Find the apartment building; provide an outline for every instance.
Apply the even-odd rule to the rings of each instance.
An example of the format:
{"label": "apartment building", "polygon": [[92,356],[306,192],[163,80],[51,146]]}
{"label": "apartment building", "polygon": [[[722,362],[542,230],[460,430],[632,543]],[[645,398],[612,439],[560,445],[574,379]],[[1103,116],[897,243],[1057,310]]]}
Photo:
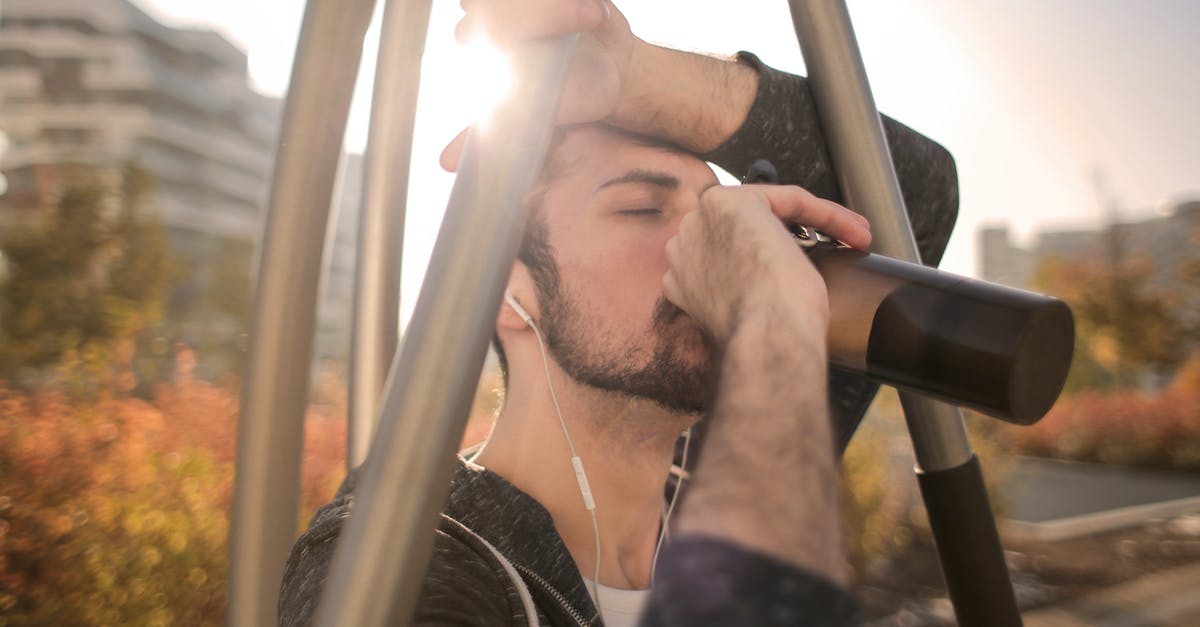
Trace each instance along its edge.
{"label": "apartment building", "polygon": [[0,158],[0,168],[7,181],[7,192],[0,196],[0,224],[34,219],[55,201],[72,169],[84,168],[114,171],[132,163],[153,176],[156,192],[147,206],[165,226],[173,255],[185,267],[184,276],[171,296],[170,315],[180,338],[199,346],[224,345],[237,340],[236,314],[213,304],[230,277],[230,268],[250,270],[260,235],[281,112],[281,101],[257,93],[249,86],[246,54],[214,31],[170,28],[154,20],[127,0],[5,0],[0,18],[0,126],[9,144]]}
{"label": "apartment building", "polygon": [[1031,246],[1025,247],[1015,245],[1007,226],[984,227],[978,231],[981,275],[983,279],[1022,288],[1034,288],[1033,281],[1039,266],[1051,258],[1085,260],[1098,264],[1110,264],[1136,260],[1148,262],[1153,271],[1146,279],[1148,287],[1183,296],[1178,311],[1183,321],[1200,326],[1200,292],[1185,282],[1197,280],[1194,275],[1180,270],[1187,265],[1193,266],[1200,261],[1200,200],[1190,200],[1163,207],[1159,215],[1136,221],[1121,221],[1101,228],[1045,231],[1037,233]]}
{"label": "apartment building", "polygon": [[981,277],[986,280],[1022,288],[1029,288],[1039,265],[1050,258],[1071,259],[1091,259],[1099,263],[1108,263],[1118,259],[1142,257],[1152,261],[1155,271],[1152,281],[1167,286],[1176,279],[1176,270],[1185,257],[1195,254],[1196,242],[1200,235],[1200,199],[1176,203],[1163,208],[1159,215],[1136,221],[1123,221],[1100,228],[1052,230],[1036,232],[1031,246],[1020,246],[1015,243],[1007,225],[994,225],[982,228],[977,233],[979,248]]}

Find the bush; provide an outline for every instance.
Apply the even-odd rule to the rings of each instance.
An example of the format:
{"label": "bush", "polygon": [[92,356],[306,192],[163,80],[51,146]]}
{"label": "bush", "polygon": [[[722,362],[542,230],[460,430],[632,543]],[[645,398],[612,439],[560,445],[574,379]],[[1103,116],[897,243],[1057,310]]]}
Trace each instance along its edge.
{"label": "bush", "polygon": [[1174,384],[1162,392],[1154,394],[1133,391],[1087,392],[1061,399],[1042,421],[1031,427],[1012,429],[1012,437],[1019,450],[1031,455],[1145,468],[1200,471],[1200,387],[1194,358],[1193,365],[1181,371]]}
{"label": "bush", "polygon": [[[81,359],[68,360],[52,385],[26,392],[0,385],[0,625],[82,624],[87,625],[198,625],[223,623],[227,573],[228,513],[232,495],[238,397],[231,390],[191,378],[192,354],[179,352],[176,381],[159,386],[150,402],[132,396],[132,375],[97,381]],[[344,423],[331,403],[317,403],[307,418],[302,519],[329,497],[344,473]],[[85,387],[78,382],[81,372],[89,378]]]}

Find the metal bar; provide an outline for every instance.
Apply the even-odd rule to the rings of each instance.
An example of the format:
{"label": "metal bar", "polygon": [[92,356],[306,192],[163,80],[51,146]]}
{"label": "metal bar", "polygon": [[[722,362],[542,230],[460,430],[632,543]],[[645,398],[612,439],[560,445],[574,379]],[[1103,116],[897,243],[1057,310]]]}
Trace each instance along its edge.
{"label": "metal bar", "polygon": [[[842,189],[848,205],[871,220],[874,251],[903,260],[921,263],[883,131],[844,2],[840,0],[789,0],[797,34],[806,63],[817,107]],[[929,400],[919,403],[921,416],[908,419],[918,463],[924,470],[958,467],[973,456],[958,408]]]}
{"label": "metal bar", "polygon": [[956,468],[932,472],[918,472],[918,480],[937,549],[949,596],[953,604],[958,624],[983,627],[1005,627],[1018,626],[1022,623],[988,497],[980,463],[976,457],[967,463]]}
{"label": "metal bar", "polygon": [[510,101],[472,131],[414,314],[385,387],[381,424],[364,467],[354,513],[341,537],[330,581],[316,613],[316,625],[353,625],[365,627],[409,623],[432,548],[432,535],[447,495],[454,461],[503,292],[524,229],[527,210],[523,198],[537,178],[549,141],[558,98],[577,35],[542,44],[522,65],[527,81]]}
{"label": "metal bar", "polygon": [[275,612],[283,566],[296,529],[304,418],[307,401],[321,260],[335,176],[364,38],[375,0],[310,0],[307,6],[284,113],[262,248],[238,438],[237,475],[232,519],[228,624],[236,626],[275,625]]}
{"label": "metal bar", "polygon": [[[886,255],[920,263],[920,258],[846,6],[843,0],[789,0],[795,28],[807,65],[817,107],[841,185],[849,206],[872,221],[875,250]],[[1021,621],[979,467],[968,440],[959,409],[915,394],[900,392],[919,469],[922,489],[952,602],[960,625],[1021,625]]]}
{"label": "metal bar", "polygon": [[970,461],[975,456],[968,439],[960,408],[913,392],[898,391],[914,450],[914,456],[919,470],[929,472],[956,468]]}
{"label": "metal bar", "polygon": [[363,203],[359,223],[348,389],[347,469],[357,468],[366,458],[379,410],[379,401],[389,368],[398,346],[401,271],[407,194],[421,62],[430,16],[431,0],[386,2],[383,16],[363,181]]}

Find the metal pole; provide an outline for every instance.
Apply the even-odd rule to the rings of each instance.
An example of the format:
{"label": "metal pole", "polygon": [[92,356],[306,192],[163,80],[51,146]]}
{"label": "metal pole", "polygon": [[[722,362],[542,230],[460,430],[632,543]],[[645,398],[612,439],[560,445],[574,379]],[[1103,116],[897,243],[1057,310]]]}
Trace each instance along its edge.
{"label": "metal pole", "polygon": [[304,418],[307,401],[321,259],[334,182],[364,37],[375,0],[311,0],[307,5],[283,119],[262,248],[238,438],[237,475],[232,519],[228,624],[236,626],[273,625],[283,565],[296,530]]}
{"label": "metal pole", "polygon": [[433,532],[448,492],[456,448],[459,444],[502,296],[525,225],[527,210],[523,199],[538,175],[551,135],[558,97],[577,36],[544,43],[523,65],[528,82],[486,122],[476,126],[468,143],[415,311],[385,387],[381,424],[365,465],[354,512],[343,533],[333,565],[331,578],[318,608],[315,624],[370,627],[410,622],[431,551]]}
{"label": "metal pole", "polygon": [[[810,76],[811,86],[843,192],[849,206],[871,220],[875,251],[919,264],[920,258],[846,6],[843,0],[789,0],[793,21]],[[978,464],[968,440],[959,409],[915,394],[900,392],[914,448],[922,490],[951,597],[960,625],[1021,625],[1021,621]]]}
{"label": "metal pole", "polygon": [[[794,22],[808,70],[816,102],[841,186],[848,205],[871,220],[874,251],[903,260],[920,263],[920,255],[914,239],[879,118],[844,3],[840,0],[790,0]],[[927,403],[921,409],[933,410],[933,419],[923,418],[912,435],[921,469],[934,470],[959,466],[973,456],[958,409],[941,403]]]}
{"label": "metal pole", "polygon": [[400,284],[408,183],[421,62],[430,16],[431,1],[388,1],[384,8],[363,181],[363,203],[359,224],[348,388],[349,394],[347,452],[347,469],[358,467],[366,458],[379,410],[379,400],[399,339]]}

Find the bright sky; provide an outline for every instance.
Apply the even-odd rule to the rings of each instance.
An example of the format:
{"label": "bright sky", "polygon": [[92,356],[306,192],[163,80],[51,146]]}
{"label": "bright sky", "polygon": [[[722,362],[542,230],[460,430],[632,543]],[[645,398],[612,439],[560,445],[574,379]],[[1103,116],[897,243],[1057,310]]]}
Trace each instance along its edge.
{"label": "bright sky", "polygon": [[[1094,225],[1104,217],[1095,173],[1102,173],[1104,194],[1129,219],[1146,216],[1169,199],[1200,198],[1200,46],[1200,3],[1184,0],[1015,0],[961,3],[955,0],[850,0],[850,8],[879,108],[942,143],[957,157],[962,198],[959,222],[942,267],[964,274],[976,274],[975,231],[980,224],[1008,222],[1019,235],[1057,226]],[[453,178],[437,169],[436,157],[443,143],[471,118],[470,61],[453,43],[452,28],[459,15],[458,2],[436,1],[426,55],[409,205],[403,295],[408,316]],[[781,0],[664,0],[619,2],[638,36],[673,47],[726,54],[748,48],[776,68],[804,72],[786,4]],[[134,0],[153,15],[172,25],[214,27],[248,52],[252,81],[266,93],[284,94],[303,8],[302,0]],[[356,151],[365,146],[369,113],[368,81],[360,81],[346,145]],[[363,76],[372,77],[377,31],[368,35]]]}

